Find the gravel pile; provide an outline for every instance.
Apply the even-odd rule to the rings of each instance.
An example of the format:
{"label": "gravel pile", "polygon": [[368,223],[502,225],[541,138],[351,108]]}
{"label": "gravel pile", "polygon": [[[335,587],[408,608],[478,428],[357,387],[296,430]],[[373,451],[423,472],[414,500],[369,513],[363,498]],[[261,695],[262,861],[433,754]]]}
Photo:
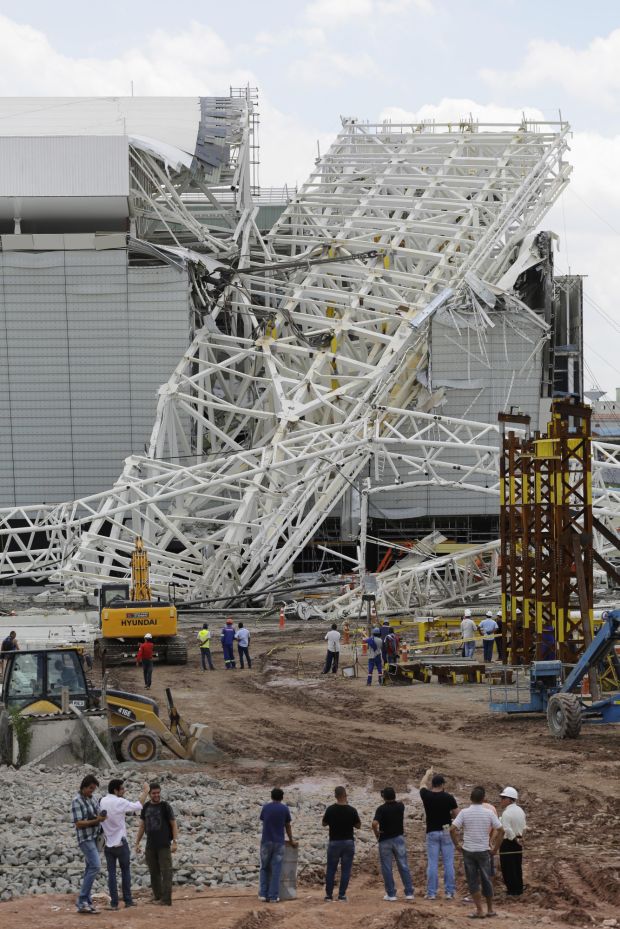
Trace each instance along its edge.
{"label": "gravel pile", "polygon": [[[0,818],[3,824],[0,834],[0,899],[4,901],[23,894],[76,893],[84,866],[71,821],[70,806],[83,777],[93,770],[86,766],[49,769],[42,765],[20,770],[0,768]],[[246,786],[234,781],[218,781],[201,772],[161,772],[156,775],[162,786],[162,797],[172,803],[179,826],[179,849],[174,857],[176,885],[191,885],[199,889],[221,885],[256,885],[258,880],[258,852],[260,840],[259,808],[269,799],[269,787]],[[320,825],[326,803],[332,802],[334,784],[303,783],[285,790],[285,801],[291,809],[294,836],[299,840],[299,873],[313,873],[324,865],[327,830]],[[369,823],[379,800],[376,794],[357,789],[350,792],[350,802],[358,809],[363,825],[357,841],[358,857],[375,845]],[[126,799],[138,799],[147,771],[130,769],[106,774],[94,772],[100,782],[99,795],[106,794],[108,779],[120,776],[125,778]],[[148,872],[142,858],[132,852],[132,883],[135,888],[149,886]],[[132,848],[139,817],[128,816],[128,839]],[[99,892],[107,888],[104,863],[94,889]]]}

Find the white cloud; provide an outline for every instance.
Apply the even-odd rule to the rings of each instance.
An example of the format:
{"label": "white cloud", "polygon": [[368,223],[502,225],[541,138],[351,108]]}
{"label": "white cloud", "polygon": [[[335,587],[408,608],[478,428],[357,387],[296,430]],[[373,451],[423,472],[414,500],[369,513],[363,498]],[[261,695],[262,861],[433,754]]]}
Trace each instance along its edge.
{"label": "white cloud", "polygon": [[620,29],[615,29],[606,37],[596,37],[584,49],[576,49],[553,40],[536,39],[530,42],[523,62],[516,70],[508,71],[482,69],[481,76],[497,91],[504,89],[536,89],[546,85],[556,85],[577,99],[588,101],[597,106],[617,108],[620,89]]}
{"label": "white cloud", "polygon": [[326,28],[340,26],[346,23],[351,24],[359,23],[372,17],[398,15],[414,9],[424,13],[432,13],[433,6],[430,0],[314,0],[305,7],[304,16],[308,21]]}
{"label": "white cloud", "polygon": [[316,86],[335,87],[343,83],[347,78],[380,77],[381,73],[376,63],[368,53],[358,53],[354,55],[347,55],[328,48],[314,50],[307,55],[291,62],[288,68],[288,72],[291,80]]}
{"label": "white cloud", "polygon": [[480,104],[468,98],[445,98],[436,104],[427,104],[414,111],[410,111],[399,107],[389,106],[383,109],[379,119],[393,122],[412,123],[431,121],[439,123],[457,123],[463,121],[467,121],[471,118],[479,122],[510,124],[521,122],[524,115],[529,120],[544,120],[544,116],[540,110],[532,107],[514,108],[497,105],[493,103],[487,104]]}

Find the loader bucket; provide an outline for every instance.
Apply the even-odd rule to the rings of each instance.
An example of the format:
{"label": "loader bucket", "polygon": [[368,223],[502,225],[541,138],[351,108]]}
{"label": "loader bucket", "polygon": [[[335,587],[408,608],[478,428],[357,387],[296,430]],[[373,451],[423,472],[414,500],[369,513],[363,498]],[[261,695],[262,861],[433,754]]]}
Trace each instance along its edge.
{"label": "loader bucket", "polygon": [[212,760],[220,754],[213,741],[212,730],[207,726],[203,724],[191,724],[189,731],[189,739],[187,745],[188,756],[195,762],[200,763],[206,763]]}

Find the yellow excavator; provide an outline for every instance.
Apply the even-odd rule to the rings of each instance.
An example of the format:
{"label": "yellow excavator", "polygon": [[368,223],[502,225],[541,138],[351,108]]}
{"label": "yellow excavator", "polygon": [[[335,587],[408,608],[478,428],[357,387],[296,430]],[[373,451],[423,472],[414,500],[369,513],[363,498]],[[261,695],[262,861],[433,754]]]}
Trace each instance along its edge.
{"label": "yellow excavator", "polygon": [[[37,718],[38,723],[57,720],[63,714],[80,727],[82,717],[107,716],[109,738],[118,760],[143,763],[156,761],[163,744],[177,757],[203,763],[209,760],[215,752],[207,725],[187,723],[176,709],[170,689],[166,689],[168,708],[168,724],[161,720],[158,702],[148,697],[112,689],[94,689],[86,677],[81,649],[69,647],[45,650],[13,651],[6,656],[2,690],[3,711],[7,717],[16,711],[22,716]],[[79,713],[66,711],[71,704]],[[63,691],[66,706],[63,711]]]}
{"label": "yellow excavator", "polygon": [[187,644],[185,639],[178,634],[178,621],[176,606],[169,601],[153,600],[149,576],[149,559],[141,537],[137,537],[131,559],[131,587],[125,583],[104,584],[100,589],[100,616],[101,636],[97,638],[94,644],[95,657],[101,660],[104,667],[134,662],[139,645],[147,632],[153,636],[154,660],[170,664],[187,664]]}

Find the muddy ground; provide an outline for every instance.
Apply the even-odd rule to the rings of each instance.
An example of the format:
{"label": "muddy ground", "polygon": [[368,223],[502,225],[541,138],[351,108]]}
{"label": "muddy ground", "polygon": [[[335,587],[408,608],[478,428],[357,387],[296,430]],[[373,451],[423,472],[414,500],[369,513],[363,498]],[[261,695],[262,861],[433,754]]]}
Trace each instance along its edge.
{"label": "muddy ground", "polygon": [[[165,707],[164,687],[171,686],[179,709],[188,719],[210,723],[221,755],[209,768],[216,777],[265,785],[265,798],[271,785],[324,784],[326,804],[336,782],[365,787],[375,794],[389,783],[408,796],[409,822],[407,837],[417,899],[414,904],[382,902],[383,889],[374,855],[356,861],[348,904],[322,903],[322,860],[301,875],[297,902],[263,905],[246,889],[197,892],[186,886],[177,890],[173,909],[175,929],[188,929],[201,922],[219,929],[332,929],[414,929],[464,926],[470,912],[460,862],[458,900],[424,901],[424,834],[416,788],[425,769],[431,764],[447,776],[449,789],[465,804],[473,784],[483,784],[492,803],[506,784],[517,787],[529,821],[524,860],[526,891],[521,899],[505,899],[501,878],[497,878],[496,923],[506,927],[615,925],[620,926],[620,780],[619,773],[620,727],[584,726],[580,739],[561,743],[550,738],[543,718],[503,718],[488,714],[486,686],[422,684],[406,687],[366,687],[364,674],[355,679],[319,674],[324,651],[321,625],[288,625],[285,631],[264,622],[259,629],[251,620],[253,671],[225,672],[219,646],[213,647],[217,671],[201,673],[197,647],[186,668],[155,668],[152,695]],[[144,897],[135,911],[76,916],[71,897],[34,896],[0,905],[0,923],[7,929],[61,928],[91,919],[103,929],[114,926],[140,929],[170,922],[171,911],[148,905]],[[115,670],[113,683],[142,693],[140,672],[131,668]],[[345,648],[341,665],[349,663]]]}

